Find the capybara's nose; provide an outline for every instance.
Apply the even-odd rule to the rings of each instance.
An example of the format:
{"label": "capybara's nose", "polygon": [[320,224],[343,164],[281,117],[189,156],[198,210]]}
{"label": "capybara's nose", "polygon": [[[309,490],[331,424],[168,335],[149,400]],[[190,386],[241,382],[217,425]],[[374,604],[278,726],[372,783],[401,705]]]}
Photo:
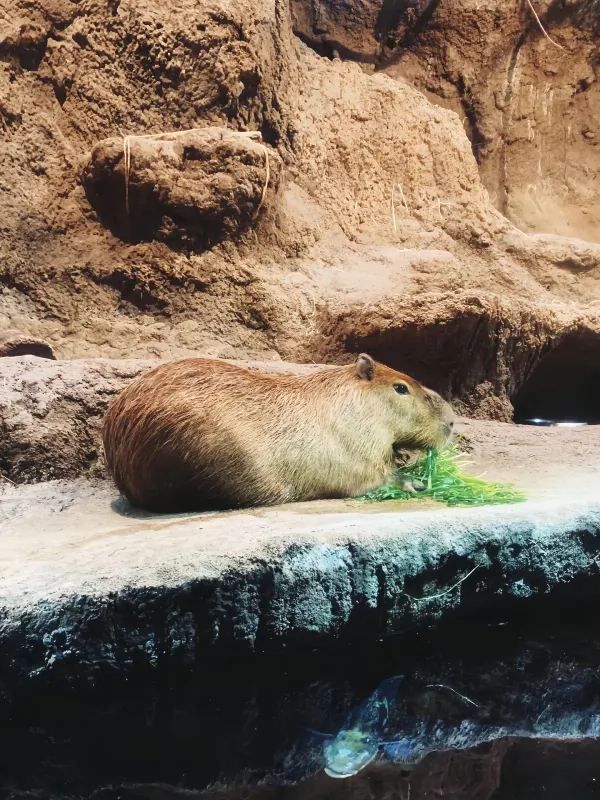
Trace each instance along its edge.
{"label": "capybara's nose", "polygon": [[450,422],[445,423],[444,428],[445,433],[447,437],[450,437],[452,434],[454,426],[454,422],[450,420]]}

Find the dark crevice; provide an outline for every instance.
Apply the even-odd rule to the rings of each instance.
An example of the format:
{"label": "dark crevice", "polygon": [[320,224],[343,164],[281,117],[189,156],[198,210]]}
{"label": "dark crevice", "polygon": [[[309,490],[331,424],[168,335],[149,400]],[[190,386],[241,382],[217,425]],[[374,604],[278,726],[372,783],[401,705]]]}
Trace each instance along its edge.
{"label": "dark crevice", "polygon": [[426,28],[439,4],[440,0],[384,0],[373,31],[374,38],[380,43],[379,53],[372,55],[352,50],[335,39],[319,35],[318,29],[313,28],[314,36],[309,35],[304,31],[294,31],[298,38],[319,55],[331,60],[338,58],[365,64],[373,64],[380,68],[387,66],[400,58],[405,50],[411,47]]}
{"label": "dark crevice", "polygon": [[4,42],[0,43],[0,61],[17,63],[24,71],[36,71],[39,67],[46,51],[47,43],[47,36],[41,31],[32,31],[27,35],[22,35],[21,39],[17,42],[11,41],[7,38]]}
{"label": "dark crevice", "polygon": [[573,94],[574,96],[585,92],[589,90],[595,81],[589,78],[585,78],[587,79],[582,79],[578,81],[577,86]]}
{"label": "dark crevice", "polygon": [[[399,42],[394,43],[395,56],[401,55],[403,51],[413,46],[418,38],[427,27],[432,17],[440,3],[440,0],[429,0],[424,7],[419,12],[415,10],[415,18],[413,24],[409,24],[402,37]],[[399,4],[392,0],[388,0],[383,4],[376,27],[376,31],[381,37],[383,32],[381,29],[387,20],[391,21],[396,17],[390,14],[390,9]],[[406,12],[414,9],[417,3],[404,1],[401,5],[404,6],[403,12],[406,19]],[[385,38],[389,39],[390,33],[389,28]]]}
{"label": "dark crevice", "polygon": [[374,64],[378,61],[374,56],[369,56],[365,54],[354,51],[346,47],[336,40],[330,39],[322,39],[310,37],[300,32],[295,32],[298,38],[320,56],[332,60],[335,58],[363,63]]}
{"label": "dark crevice", "polygon": [[260,129],[263,142],[273,147],[278,147],[281,139],[281,135],[275,123],[265,117],[262,122]]}
{"label": "dark crevice", "polygon": [[378,40],[384,43],[391,33],[400,27],[401,23],[411,16],[418,14],[415,8],[418,4],[418,0],[383,0],[378,16],[375,28],[375,35]]}
{"label": "dark crevice", "polygon": [[65,85],[54,82],[52,83],[54,93],[57,100],[62,107],[66,101],[67,97],[67,91]]}
{"label": "dark crevice", "polygon": [[120,268],[115,269],[100,276],[93,274],[89,275],[96,283],[110,287],[118,293],[122,304],[129,305],[133,309],[141,311],[152,311],[158,314],[168,306],[166,300],[159,296],[158,287],[147,281],[142,284],[140,275],[135,272]]}
{"label": "dark crevice", "polygon": [[572,2],[566,3],[565,0],[553,0],[550,5],[545,15],[541,19],[542,23],[547,30],[553,24],[560,24],[567,20],[572,20],[575,26],[581,29],[590,31],[594,33],[600,33],[600,0],[579,0],[579,2]]}
{"label": "dark crevice", "polygon": [[600,336],[591,334],[585,335],[571,335],[564,338],[561,343],[542,359],[529,375],[513,399],[515,421],[522,422],[534,419],[553,421],[563,421],[586,422],[592,424],[600,424]]}
{"label": "dark crevice", "polygon": [[487,143],[487,140],[480,127],[476,109],[476,100],[472,93],[470,88],[466,84],[463,76],[460,76],[457,83],[461,105],[467,121],[468,129],[467,133],[470,141],[474,156],[478,163],[481,162],[484,149]]}

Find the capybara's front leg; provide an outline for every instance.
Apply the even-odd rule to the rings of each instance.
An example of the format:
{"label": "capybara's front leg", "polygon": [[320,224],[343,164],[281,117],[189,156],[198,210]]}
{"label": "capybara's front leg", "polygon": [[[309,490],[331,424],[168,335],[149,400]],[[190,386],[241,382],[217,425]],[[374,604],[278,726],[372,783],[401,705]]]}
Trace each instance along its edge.
{"label": "capybara's front leg", "polygon": [[[418,451],[403,449],[393,446],[393,462],[398,469],[404,469],[414,465],[417,461],[420,455]],[[425,489],[425,485],[422,481],[415,479],[404,478],[400,475],[400,486],[403,491],[414,494]]]}

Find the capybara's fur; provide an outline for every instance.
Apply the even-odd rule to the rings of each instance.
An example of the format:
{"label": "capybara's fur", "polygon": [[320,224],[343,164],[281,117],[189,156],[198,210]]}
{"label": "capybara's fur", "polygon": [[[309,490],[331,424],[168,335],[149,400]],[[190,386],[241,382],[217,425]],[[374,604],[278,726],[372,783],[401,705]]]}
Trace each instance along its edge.
{"label": "capybara's fur", "polygon": [[276,375],[255,372],[217,360],[187,359],[161,365],[132,382],[110,405],[104,422],[103,437],[107,463],[121,492],[136,506],[157,511],[227,508],[273,504],[312,499],[355,496],[385,483],[394,475],[394,449],[424,449],[441,445],[450,434],[453,416],[449,406],[441,397],[415,380],[361,355],[354,365],[335,367],[302,376]]}

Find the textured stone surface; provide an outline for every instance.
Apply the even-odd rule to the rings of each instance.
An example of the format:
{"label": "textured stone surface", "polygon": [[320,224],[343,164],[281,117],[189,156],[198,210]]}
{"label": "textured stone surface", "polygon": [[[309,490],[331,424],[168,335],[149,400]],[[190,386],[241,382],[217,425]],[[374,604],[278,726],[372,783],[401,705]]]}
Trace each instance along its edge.
{"label": "textured stone surface", "polygon": [[7,680],[43,675],[87,675],[107,669],[126,671],[134,665],[157,666],[169,660],[196,663],[211,649],[277,645],[390,635],[434,623],[457,613],[496,613],[547,595],[577,597],[579,603],[598,589],[598,557],[600,553],[600,503],[597,499],[597,459],[566,472],[550,453],[569,451],[557,437],[527,462],[500,429],[517,430],[511,426],[498,426],[497,466],[483,447],[478,450],[492,477],[512,477],[528,489],[531,500],[524,504],[476,509],[448,509],[433,505],[364,505],[355,501],[312,503],[255,511],[159,517],[130,511],[106,484],[56,482],[6,490],[2,499],[0,535],[1,670]]}
{"label": "textured stone surface", "polygon": [[599,93],[597,74],[599,15],[598,0],[538,0],[533,4],[550,39],[545,36],[527,3],[514,0],[414,0],[383,3],[378,0],[331,0],[325,3],[290,0],[295,31],[318,52],[367,63],[421,89],[428,98],[460,115],[480,167],[481,177],[497,207],[522,229],[572,235],[598,242],[600,153],[597,109]]}
{"label": "textured stone surface", "polygon": [[281,160],[275,150],[266,147],[258,132],[240,133],[223,128],[208,127],[181,133],[106,139],[95,146],[83,171],[82,180],[88,197],[104,222],[118,235],[127,239],[161,239],[173,245],[203,249],[227,237],[235,238],[264,211],[277,191],[281,175]]}
{"label": "textured stone surface", "polygon": [[100,431],[104,412],[111,396],[153,362],[96,360],[92,363],[82,360],[65,363],[42,360],[31,357],[4,359],[0,366],[0,373],[3,379],[0,385],[0,473],[12,481],[26,481],[73,477],[83,474],[101,474],[103,459]]}

